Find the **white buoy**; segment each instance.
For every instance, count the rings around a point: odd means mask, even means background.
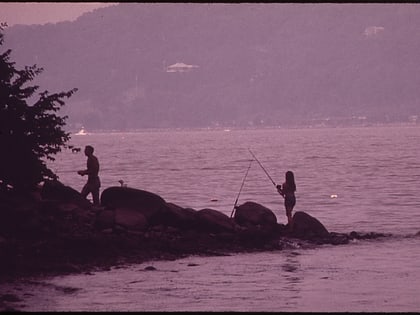
[[[334,199],[332,198],[336,198],[339,196],[335,194],[333,194],[329,197],[331,198]]]

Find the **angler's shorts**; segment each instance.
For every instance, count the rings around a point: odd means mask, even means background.
[[[286,196],[284,202],[285,208],[288,209],[293,209],[293,207],[294,207],[296,203],[296,199],[295,196]]]

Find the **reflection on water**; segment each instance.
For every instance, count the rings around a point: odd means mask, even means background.
[[[325,246],[309,249],[300,249],[210,257],[190,257],[173,261],[160,261],[122,267],[95,273],[63,276],[37,280],[29,282],[21,281],[14,284],[0,284],[0,292],[18,295],[24,302],[15,304],[17,308],[26,311],[268,311],[319,312],[383,312],[420,311],[418,296],[420,285],[418,280],[420,254],[418,250],[419,237],[389,239],[385,241],[359,241],[349,245]]]
[[[297,285],[301,282],[302,278],[300,275],[300,265],[298,257],[300,254],[297,252],[287,252],[286,254],[285,252],[286,260],[282,265],[282,270],[284,271],[283,276],[286,279],[287,287],[285,287],[291,291],[297,291],[298,293]]]
[[[285,251],[285,262],[281,264],[282,270],[282,276],[285,281],[281,289],[290,293],[289,300],[287,303],[288,306],[293,309],[297,306],[301,298],[300,292],[301,290],[299,284],[303,281],[303,277],[300,263],[299,259],[300,253],[296,251]]]

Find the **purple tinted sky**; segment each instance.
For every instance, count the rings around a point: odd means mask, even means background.
[[[65,2],[61,3],[55,2],[8,2],[6,3],[0,3],[0,22],[6,22],[10,26],[17,24],[39,24],[54,23],[64,21],[72,21],[76,19],[82,14],[98,8],[116,4],[117,3],[105,2]]]

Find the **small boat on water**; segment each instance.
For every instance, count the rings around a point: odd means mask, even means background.
[[[87,132],[85,130],[83,126],[77,133],[74,134],[77,135],[87,135]]]

